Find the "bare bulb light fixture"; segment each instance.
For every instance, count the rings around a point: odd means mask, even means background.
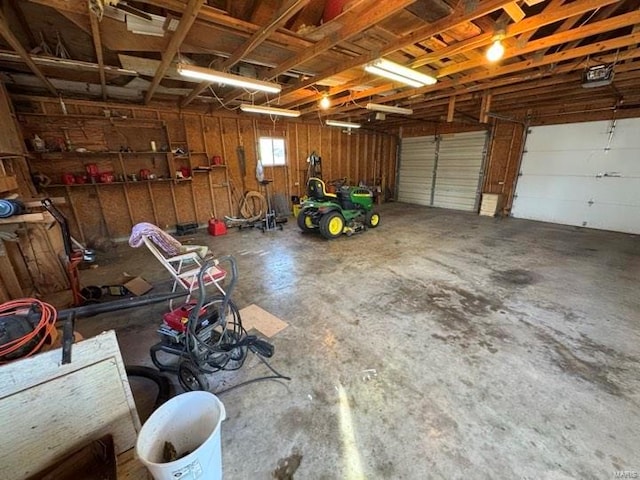
[[[320,109],[325,110],[329,109],[331,105],[331,101],[329,99],[327,95],[323,95],[323,96],[319,102],[319,105]]]
[[[505,50],[504,46],[502,44],[502,40],[505,36],[504,32],[498,32],[493,38],[493,42],[491,46],[487,49],[486,53],[486,57],[488,61],[493,63],[498,61],[504,56]]]
[[[279,93],[281,90],[281,86],[275,83],[262,81],[241,76],[217,71],[207,68],[181,63],[177,65],[177,70],[180,75],[190,78],[228,85],[254,90],[262,91],[270,93]]]

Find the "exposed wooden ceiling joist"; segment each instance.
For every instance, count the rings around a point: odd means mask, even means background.
[[[195,20],[199,11],[205,0],[189,0],[180,20],[178,27],[171,37],[166,49],[163,53],[162,61],[153,79],[144,99],[145,104],[149,103],[155,91],[166,72],[170,64],[173,60],[181,44],[189,31]]]
[[[57,96],[57,90],[43,74],[33,61],[30,56],[10,29],[3,13],[0,13],[0,33],[14,50],[16,51],[31,70],[40,80],[42,82],[52,95]]]
[[[276,29],[280,27],[289,20],[305,6],[309,3],[310,0],[289,0],[274,16],[269,23],[259,30],[253,36],[246,40],[244,44],[236,50],[224,61],[220,67],[221,71],[230,68],[247,55],[268,38]],[[201,82],[180,104],[184,107],[190,103],[212,83],[210,82]]]
[[[106,81],[104,65],[102,45],[99,22],[95,15],[90,12],[89,15],[91,26],[93,43],[99,68],[100,84],[101,84],[103,101],[106,101],[107,97]]]

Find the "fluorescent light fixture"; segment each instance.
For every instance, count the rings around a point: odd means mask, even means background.
[[[266,106],[262,106],[247,104],[241,104],[240,109],[244,112],[264,114],[275,115],[279,116],[292,117],[299,117],[302,113],[299,111],[272,107]]]
[[[237,75],[217,71],[207,68],[185,64],[177,64],[177,70],[179,74],[190,78],[228,85],[271,93],[279,93],[282,87],[278,84],[244,77]]]
[[[366,71],[394,80],[401,82],[416,88],[428,85],[432,85],[436,83],[437,79],[433,77],[396,63],[382,58],[381,58],[364,66]]]
[[[381,104],[369,103],[366,105],[366,109],[374,111],[378,111],[388,113],[394,113],[406,115],[413,115],[413,110],[408,108],[404,108]]]
[[[343,121],[330,120],[326,120],[326,122],[325,122],[327,126],[332,126],[344,128],[360,128],[361,126],[360,124],[356,123],[349,122]]]

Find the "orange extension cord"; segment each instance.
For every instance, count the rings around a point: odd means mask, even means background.
[[[8,342],[0,347],[0,364],[7,362],[6,356],[14,352],[38,337],[40,337],[39,341],[24,357],[32,355],[38,352],[45,342],[55,334],[55,325],[57,317],[57,312],[54,307],[37,299],[31,298],[18,299],[0,305],[0,317],[29,311],[34,304],[38,306],[41,313],[41,316],[39,321],[32,331],[20,338]]]

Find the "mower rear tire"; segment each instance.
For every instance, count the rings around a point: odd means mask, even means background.
[[[205,375],[201,372],[198,369],[190,360],[182,360],[178,367],[178,381],[185,391],[209,391],[210,388],[209,383]]]
[[[380,216],[378,212],[372,211],[370,211],[366,213],[365,220],[366,225],[370,228],[374,228],[378,226],[380,222]]]
[[[344,230],[345,222],[344,217],[337,211],[333,211],[324,215],[320,220],[320,225],[319,225],[321,234],[327,239],[334,239],[342,235]]]
[[[316,227],[313,223],[311,215],[306,214],[303,210],[298,213],[297,219],[297,223],[300,229],[304,232],[309,232],[315,230]]]

